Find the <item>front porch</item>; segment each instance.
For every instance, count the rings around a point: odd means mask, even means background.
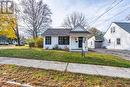
[[[69,49],[71,52],[80,52],[84,51],[87,52],[88,50],[87,39],[88,41],[87,36],[80,36],[82,35],[79,36],[75,35],[71,35],[70,38],[70,42],[69,46],[70,44]]]

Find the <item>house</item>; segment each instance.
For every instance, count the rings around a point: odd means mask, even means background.
[[[9,43],[8,42],[8,38],[4,36],[0,36],[0,45],[8,45]]]
[[[97,39],[96,36],[93,36],[89,38],[88,41],[88,48],[92,49],[101,48],[102,48],[102,44],[103,40],[101,39]]]
[[[88,46],[87,42],[89,34],[90,34],[85,28],[80,25],[77,25],[76,27],[72,29],[62,28],[52,28],[48,29],[42,34],[44,38],[44,42],[43,45],[44,43],[44,48],[47,49],[52,49],[56,46],[57,46],[62,49],[68,48],[70,51],[80,51],[85,50],[83,51],[88,51]]]
[[[113,49],[126,50],[130,50],[130,23],[124,22],[113,22],[107,31],[104,36],[104,39],[103,46],[108,49]]]
[[[93,36],[89,38],[88,41],[88,48],[94,49],[95,47],[95,40],[96,40],[95,36]]]
[[[5,36],[1,35],[0,36],[0,45],[6,45],[18,43],[16,41],[16,39],[10,39]]]

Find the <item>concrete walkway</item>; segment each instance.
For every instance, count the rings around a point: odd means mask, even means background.
[[[26,59],[14,58],[0,57],[0,64],[14,64],[20,66],[31,67],[45,69],[53,70],[64,71],[75,73],[87,74],[96,75],[106,76],[117,77],[126,78],[130,78],[130,68],[126,68],[112,67],[106,66],[94,65],[84,64],[68,63],[60,62],[50,61],[36,60]]]

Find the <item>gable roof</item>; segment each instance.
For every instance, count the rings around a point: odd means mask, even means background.
[[[71,31],[72,31],[79,27],[83,29],[85,31],[87,31],[87,29],[85,29],[82,25],[78,23]]]
[[[114,23],[129,33],[130,33],[130,23],[124,22],[112,22]]]

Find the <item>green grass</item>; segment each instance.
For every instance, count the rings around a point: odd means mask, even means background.
[[[130,67],[130,61],[129,61],[122,59],[119,57],[107,54],[104,54],[92,52],[86,53],[86,55],[84,59],[81,55],[81,53],[70,52],[60,51],[51,50],[35,49],[31,49],[27,48],[23,49],[24,48],[20,49],[16,49],[16,48],[14,49],[1,49],[0,52],[0,56],[3,57],[15,57],[20,58],[35,59],[42,60],[57,61],[65,62],[76,63],[91,64],[100,65],[111,66],[122,67],[126,67],[126,68]]]
[[[0,79],[5,78],[3,79],[7,81],[14,80],[20,83],[29,83],[33,86],[47,87],[129,87],[130,85],[130,79],[116,78],[109,77],[97,76],[91,75],[75,74],[63,72],[54,71],[38,69],[32,68],[28,68],[19,66],[11,65],[0,65]]]

